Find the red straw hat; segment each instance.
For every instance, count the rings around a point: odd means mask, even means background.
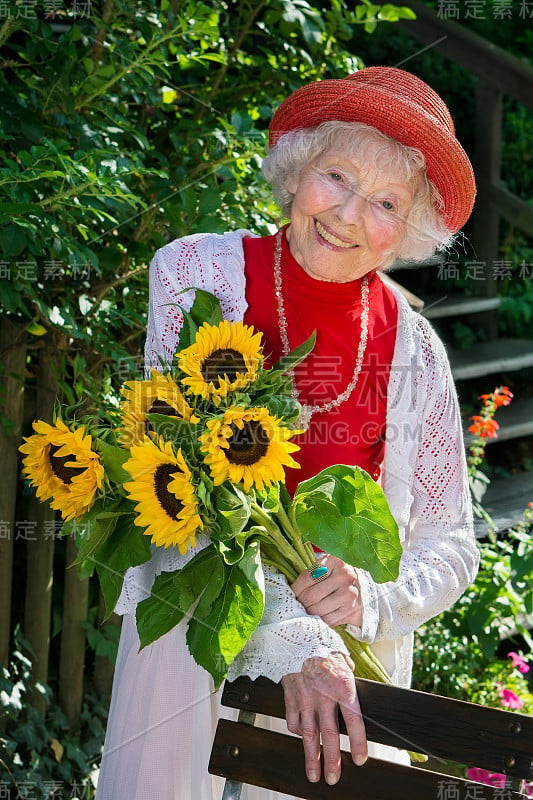
[[[396,68],[375,66],[363,69],[343,79],[332,79],[312,83],[297,90],[286,99],[273,115],[269,130],[270,145],[274,146],[282,134],[300,128],[313,128],[324,122],[334,120],[365,123],[405,145],[418,148],[425,156],[427,174],[437,188],[444,202],[445,219],[450,230],[455,233],[464,225],[471,213],[476,193],[474,174],[468,157],[456,138],[452,119],[446,105],[433,89],[413,74]]]

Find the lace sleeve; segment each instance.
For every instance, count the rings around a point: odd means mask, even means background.
[[[473,528],[471,504],[458,403],[446,355],[441,342],[428,327],[423,330],[422,370],[417,379],[417,403],[420,415],[411,484],[408,488],[412,499],[398,581],[376,585],[367,573],[360,571],[359,575],[365,611],[362,629],[350,625],[350,632],[357,638],[368,642],[393,639],[410,633],[426,621],[452,605],[474,579],[478,567],[479,555]],[[408,481],[406,469],[393,477],[398,481]]]
[[[265,610],[262,620],[241,652],[231,665],[228,675],[228,680],[233,680],[240,675],[247,675],[253,679],[262,675],[278,683],[284,675],[300,671],[306,659],[319,656],[326,657],[333,652],[349,653],[339,635],[318,617],[309,616],[302,605],[297,601],[285,578],[278,571],[264,566],[265,584]]]

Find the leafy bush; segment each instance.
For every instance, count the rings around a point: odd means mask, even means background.
[[[497,682],[511,689],[524,698],[524,712],[533,713],[533,697],[529,692],[527,681],[504,661],[497,659],[502,640],[516,638],[519,648],[521,639],[531,649],[533,642],[530,632],[533,622],[533,508],[527,508],[523,524],[510,532],[506,538],[480,544],[481,560],[479,572],[475,582],[454,606],[429,622],[417,631],[416,638],[413,684],[415,688],[469,701],[501,706]]]
[[[51,687],[35,683],[31,676],[31,660],[27,654],[27,646],[21,636],[17,635],[17,645],[8,668],[4,667],[0,676],[0,702],[3,707],[5,728],[0,734],[0,797],[30,797],[36,800],[53,797],[83,798],[90,800],[94,797],[93,776],[100,756],[104,738],[107,715],[106,704],[93,694],[86,695],[78,730],[71,730],[63,713],[54,703]],[[44,696],[50,704],[44,718],[32,705],[32,697],[37,694]]]
[[[491,393],[481,396],[482,406],[479,414],[473,416],[469,430],[473,437],[467,459],[474,510],[487,524],[488,538],[480,544],[480,568],[475,581],[452,608],[440,614],[418,630],[415,635],[414,686],[419,689],[497,707],[507,704],[505,690],[519,698],[514,705],[526,713],[533,713],[533,698],[523,673],[508,662],[498,658],[504,638],[531,649],[533,645],[531,631],[533,625],[533,502],[527,506],[520,521],[503,535],[496,536],[494,524],[482,504],[484,493],[490,481],[483,470],[486,440],[497,437],[498,425],[494,419],[496,409],[511,402],[512,395],[506,387],[499,387]]]

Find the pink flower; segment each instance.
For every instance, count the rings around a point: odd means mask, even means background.
[[[525,658],[515,652],[508,653],[508,658],[512,658],[512,667],[517,667],[521,673],[527,673],[529,670],[529,666],[527,663]]]
[[[512,690],[506,689],[501,689],[499,692],[499,697],[500,695],[502,705],[511,709],[519,709],[522,707],[523,703],[519,696],[515,694]]]
[[[504,788],[506,776],[500,773],[491,773],[487,770],[475,767],[467,769],[467,777],[472,780],[483,784],[500,788]],[[524,791],[528,797],[533,797],[533,782],[527,782],[524,786]]]
[[[488,785],[488,780],[490,777],[490,771],[480,768],[475,767],[473,768],[469,768],[467,772],[467,777],[472,780]]]
[[[486,785],[502,788],[504,788],[506,776],[500,773],[491,773],[487,770],[479,768],[470,768],[467,772],[467,777],[470,779]]]

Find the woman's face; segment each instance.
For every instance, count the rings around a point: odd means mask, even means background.
[[[413,197],[414,190],[412,184],[399,179],[390,165],[382,168],[375,167],[376,159],[372,158],[382,146],[377,142],[367,146],[365,155],[369,165],[354,160],[340,147],[331,148],[305,167],[297,180],[288,183],[288,188],[294,194],[290,227],[287,234],[292,255],[310,276],[322,280],[344,282],[360,278],[372,270],[389,266],[399,250],[406,231],[406,219]]]

